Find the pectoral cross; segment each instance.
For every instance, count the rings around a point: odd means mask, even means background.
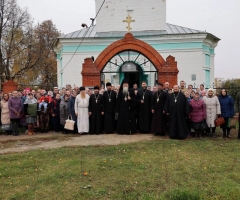
[[[129,23],[127,24],[129,25],[125,28],[127,28],[129,33],[131,32],[132,28],[130,26],[131,22],[135,22],[136,21],[131,19],[133,18],[128,14],[129,15],[125,18],[127,19],[122,21],[125,22]]]

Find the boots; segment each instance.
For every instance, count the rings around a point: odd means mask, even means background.
[[[215,137],[215,133],[216,127],[213,127],[212,130],[212,137]]]
[[[33,127],[34,129],[33,124],[28,124],[28,135],[33,135],[34,134],[33,129]]]
[[[34,124],[31,124],[31,131],[32,135],[36,134],[34,132]]]
[[[223,130],[223,133],[222,138],[226,138],[226,129],[225,128],[221,129]]]
[[[202,138],[202,132],[203,131],[199,130],[198,135],[199,138]]]
[[[198,136],[198,131],[196,129],[195,131],[194,135],[195,133],[195,138],[199,137]]]
[[[31,124],[28,124],[28,135],[32,135]]]
[[[227,128],[227,138],[230,138],[230,128]]]

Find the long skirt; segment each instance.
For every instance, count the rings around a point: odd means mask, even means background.
[[[191,122],[191,127],[195,130],[200,130],[201,126],[201,122]]]
[[[29,124],[35,124],[37,121],[37,117],[35,116],[28,116],[30,117],[26,117],[26,123]]]
[[[81,133],[88,133],[89,131],[89,119],[88,108],[78,108],[78,116],[77,120],[78,132]]]

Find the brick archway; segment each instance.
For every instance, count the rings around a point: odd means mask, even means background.
[[[100,74],[106,65],[109,60],[118,53],[123,51],[130,50],[138,52],[142,54],[148,58],[153,64],[156,68],[158,72],[158,80],[164,82],[168,81],[171,86],[177,84],[177,77],[178,73],[177,64],[174,57],[170,56],[165,61],[161,55],[152,47],[148,44],[138,39],[134,38],[131,33],[127,33],[124,38],[113,43],[100,53],[95,62],[93,62],[91,58],[86,58],[83,64],[82,71],[83,85],[90,86],[99,85],[100,81]]]

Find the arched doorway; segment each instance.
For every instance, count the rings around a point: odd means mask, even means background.
[[[88,86],[92,86],[102,84],[107,81],[112,82],[111,78],[106,78],[107,74],[111,74],[111,76],[118,76],[120,77],[114,77],[116,81],[118,79],[120,84],[123,78],[122,67],[127,63],[133,63],[137,66],[142,68],[138,68],[138,73],[142,76],[146,75],[151,78],[151,81],[147,80],[151,86],[157,80],[163,82],[168,81],[170,84],[172,86],[177,83],[177,77],[178,73],[177,64],[174,57],[170,56],[165,61],[159,53],[152,47],[147,43],[133,37],[132,33],[127,33],[124,38],[113,43],[100,53],[95,62],[90,58],[86,58],[83,64],[82,71],[83,85]],[[130,72],[124,72],[124,76],[129,76]],[[132,77],[132,79],[138,79],[135,77]],[[137,78],[141,80],[140,76]]]
[[[107,82],[111,82],[112,84],[117,85],[121,84],[121,83],[124,78],[129,80],[130,86],[131,88],[134,83],[135,83],[139,86],[142,81],[144,81],[149,85],[153,85],[156,83],[157,79],[157,69],[151,61],[144,55],[140,52],[139,52],[127,50],[118,53],[111,58],[106,64],[101,72],[101,84],[103,85]]]

